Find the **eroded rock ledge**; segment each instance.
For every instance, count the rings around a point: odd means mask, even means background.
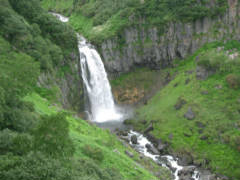
[[[118,37],[104,41],[99,48],[99,50],[104,60],[106,68],[110,74],[117,74],[130,71],[133,67],[140,66],[147,66],[154,69],[159,69],[171,65],[174,59],[182,59],[191,54],[207,42],[212,42],[218,40],[227,40],[231,39],[240,40],[240,20],[238,16],[240,11],[238,0],[228,0],[229,7],[225,15],[213,18],[207,17],[198,20],[194,22],[190,23],[173,22],[168,24],[163,33],[159,32],[158,27],[151,27],[147,28],[142,26],[128,28],[123,31],[120,38]]]

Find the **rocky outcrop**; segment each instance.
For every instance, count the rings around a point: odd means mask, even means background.
[[[83,85],[82,82],[81,74],[81,70],[79,60],[79,56],[77,52],[77,51],[71,53],[71,62],[65,62],[65,64],[62,64],[61,67],[57,67],[50,73],[43,73],[39,76],[38,85],[39,87],[43,87],[48,89],[53,92],[56,96],[57,100],[62,104],[63,108],[75,110],[75,111],[79,112],[83,111],[84,107]],[[62,72],[61,68],[64,68],[68,68],[67,71]]]
[[[173,22],[168,24],[164,29],[163,33],[159,29],[159,27],[151,27],[147,28],[143,26],[133,27],[126,28],[121,34],[120,38],[118,37],[104,41],[100,46],[99,50],[104,60],[105,66],[108,71],[113,74],[116,73],[127,72],[136,66],[147,66],[151,68],[158,69],[171,65],[174,59],[182,59],[194,52],[203,45],[208,42],[212,42],[218,40],[226,40],[231,39],[240,40],[240,20],[238,17],[240,10],[237,0],[228,0],[229,7],[225,15],[213,18],[209,17],[203,18],[191,23]]]

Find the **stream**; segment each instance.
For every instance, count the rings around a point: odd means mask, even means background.
[[[132,108],[125,108],[119,107],[114,103],[114,99],[111,91],[111,87],[105,70],[104,65],[99,54],[92,45],[88,43],[86,39],[78,34],[78,45],[80,56],[80,61],[83,81],[84,85],[85,95],[88,100],[86,107],[90,120],[95,123],[99,126],[105,128],[109,128],[120,127],[124,126],[123,121],[131,116]],[[191,169],[190,176],[186,179],[193,180],[200,180],[200,174],[194,166],[180,166],[178,163],[178,159],[172,156],[168,155],[160,155],[155,153],[150,152],[148,147],[154,147],[154,145],[143,135],[137,132],[130,130],[127,137],[129,140],[131,146],[137,151],[145,156],[150,158],[158,164],[167,168],[172,172],[174,176],[174,180],[184,180],[182,174],[187,173],[183,170]],[[63,22],[68,22],[69,18],[68,18],[56,13],[50,13]],[[132,135],[137,137],[137,143],[133,144],[131,140]]]

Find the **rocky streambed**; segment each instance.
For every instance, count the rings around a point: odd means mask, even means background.
[[[172,179],[177,180],[225,180],[225,178],[216,175],[211,173],[209,170],[203,169],[186,161],[187,157],[183,156],[184,157],[176,157],[167,153],[166,149],[167,144],[165,144],[160,141],[158,143],[154,142],[153,137],[152,138],[144,135],[138,132],[131,130],[129,131],[122,131],[118,132],[119,137],[123,140],[127,142],[130,146],[138,152],[154,161],[160,166],[166,167],[167,168],[171,171],[173,175]],[[132,156],[127,152],[125,153],[130,156]]]
[[[163,144],[159,144],[159,146],[155,147],[152,142],[151,142],[143,135],[137,132],[131,130],[126,134],[127,136],[123,138],[128,141],[131,146],[137,151],[145,156],[150,158],[156,162],[159,165],[167,168],[172,172],[174,180],[200,180],[200,173],[195,166],[182,166],[178,164],[178,159],[173,157],[174,156],[166,155],[160,155],[160,151],[163,150]]]

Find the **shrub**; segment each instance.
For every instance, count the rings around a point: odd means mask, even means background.
[[[86,154],[86,155],[94,160],[96,160],[100,162],[104,159],[104,155],[101,149],[97,147],[94,147],[89,145],[85,145],[83,148],[83,153]]]
[[[32,137],[28,134],[24,133],[20,133],[14,132],[8,129],[4,129],[6,130],[0,131],[0,154],[5,154],[11,152],[16,155],[22,155],[26,154],[32,150]]]
[[[42,116],[41,121],[36,129],[33,134],[34,134],[34,146],[35,150],[39,150],[50,156],[70,156],[74,153],[74,148],[73,143],[69,136],[69,125],[67,121],[64,113],[57,113],[59,114],[48,116]]]
[[[71,178],[71,169],[68,169],[64,167],[62,163],[58,160],[47,157],[40,153],[31,153],[25,156],[15,156],[8,154],[9,155],[0,156],[0,176],[1,180],[34,180],[32,179],[41,180],[46,180],[50,179],[57,180],[73,180],[73,178]]]
[[[238,89],[240,86],[240,76],[235,74],[229,74],[228,76],[227,74],[226,80],[229,87],[233,89]]]

